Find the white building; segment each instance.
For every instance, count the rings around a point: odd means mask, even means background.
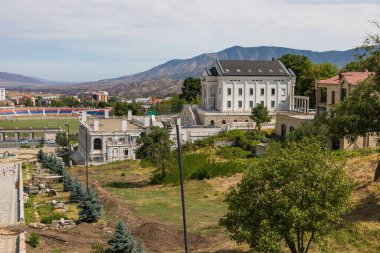
[[[209,110],[214,110],[222,112],[251,112],[251,110],[256,104],[261,103],[265,105],[272,112],[290,109],[290,96],[294,94],[295,76],[291,70],[286,69],[284,65],[279,61],[251,61],[229,60],[216,60],[211,68],[206,69],[202,75],[202,108]]]
[[[238,122],[248,122],[252,121],[250,118],[252,108],[261,103],[267,107],[272,116],[279,111],[287,111],[291,105],[291,98],[294,93],[294,88],[296,79],[295,75],[291,70],[286,68],[281,62],[276,60],[270,61],[252,61],[230,60],[216,60],[211,67],[204,70],[201,77],[202,87],[202,103],[201,108],[193,106],[186,106],[181,114],[181,118],[184,125],[202,125],[221,126]]]
[[[0,101],[5,101],[6,99],[6,92],[5,88],[0,88]]]

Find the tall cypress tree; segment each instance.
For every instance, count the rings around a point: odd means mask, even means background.
[[[93,222],[97,221],[100,217],[101,215],[101,211],[102,207],[97,198],[93,190],[89,188],[89,191],[85,193],[84,194],[79,204],[79,208],[81,208],[79,215],[80,220],[86,222]]]

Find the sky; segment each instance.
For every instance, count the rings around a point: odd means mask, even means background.
[[[21,74],[56,81],[86,81],[117,77],[136,73],[147,70],[172,59],[188,59],[203,53],[217,52],[236,45],[249,47],[262,46],[278,46],[319,51],[351,49],[361,44],[366,34],[376,32],[376,28],[369,21],[375,20],[380,21],[380,0],[218,0],[0,0],[0,71]]]

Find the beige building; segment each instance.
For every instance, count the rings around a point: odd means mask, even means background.
[[[367,72],[349,72],[341,73],[338,75],[328,79],[320,80],[316,81],[316,90],[317,112],[318,115],[322,115],[324,113],[330,114],[331,110],[335,104],[343,100],[356,88],[358,84],[366,79],[375,73],[366,71]],[[347,139],[343,139],[337,140],[332,142],[332,149],[351,149],[367,147],[374,147],[378,146],[379,137],[377,134],[373,135],[369,134],[365,137],[359,137],[354,144],[350,144]]]

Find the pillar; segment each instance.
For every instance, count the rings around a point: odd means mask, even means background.
[[[19,132],[15,132],[16,141],[17,140],[19,140]]]
[[[0,133],[0,141],[5,141],[5,133]]]

